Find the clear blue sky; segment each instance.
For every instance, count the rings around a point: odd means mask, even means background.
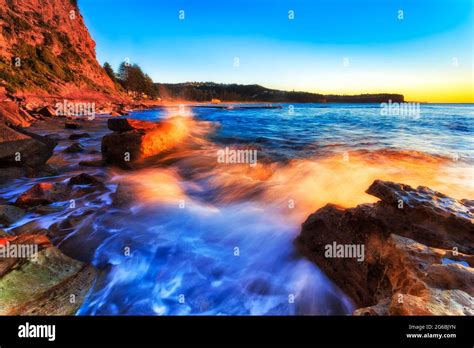
[[[473,0],[226,0],[79,0],[79,6],[89,29],[97,45],[97,54],[100,62],[109,61],[115,69],[126,57],[133,63],[137,63],[157,82],[211,81],[229,83],[256,83],[269,87],[331,93],[394,92],[404,93],[413,99],[423,99],[433,101],[456,91],[458,97],[470,92],[465,90],[472,88],[474,19]],[[179,10],[185,10],[185,20],[179,20]],[[293,10],[295,18],[291,21],[288,17],[288,10]],[[403,11],[403,20],[398,19],[399,10]],[[235,57],[239,59],[240,66],[234,66]]]

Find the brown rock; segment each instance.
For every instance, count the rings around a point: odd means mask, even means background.
[[[14,206],[10,205],[0,205],[0,224],[7,225],[13,224],[15,222],[19,220],[25,215],[25,211],[24,210]]]
[[[38,247],[35,260],[26,258],[6,258],[0,259],[0,315],[73,315],[79,307],[93,283],[98,272],[91,266],[70,258],[62,253],[59,249],[53,247],[46,236],[23,235],[16,237],[4,237],[2,241],[7,241],[11,244],[24,244]],[[70,298],[74,293],[75,301],[71,303]]]
[[[46,235],[48,234],[48,230],[44,228],[41,224],[39,220],[32,220],[20,226],[18,226],[10,230],[10,232],[17,236],[26,234],[29,235]],[[39,207],[35,207],[35,212],[38,212],[43,206],[37,206]]]
[[[80,160],[79,165],[89,167],[103,167],[104,165],[104,164],[103,160],[84,160],[86,161],[81,161]]]
[[[130,185],[119,183],[116,190],[112,195],[112,202],[114,206],[120,207],[124,207],[132,204],[135,199],[135,193],[133,187]]]
[[[65,150],[64,148],[64,152],[69,153],[75,153],[82,152],[84,150],[83,146],[78,143],[74,143],[68,147]]]
[[[83,173],[79,175],[74,177],[73,177],[69,180],[69,184],[72,185],[98,185],[102,184],[102,182],[93,176],[86,173]]]
[[[42,235],[36,235],[26,234],[18,236],[13,236],[6,234],[8,235],[0,235],[0,245],[4,248],[8,247],[8,245],[31,245],[36,247],[38,251],[48,247],[52,246],[49,239]],[[16,257],[11,257],[11,255],[3,255],[0,258],[0,279],[11,270],[28,261],[24,258]]]
[[[25,127],[29,127],[34,118],[25,111],[19,108],[19,106],[13,101],[0,101],[0,121],[8,125],[20,126]]]
[[[108,119],[108,128],[113,131],[124,132],[134,130],[154,130],[160,127],[159,123],[147,121],[143,121],[127,118],[116,118],[112,119]]]
[[[362,315],[378,315],[382,314],[395,315],[474,315],[474,257],[460,253],[454,256],[451,250],[431,248],[407,238],[392,235],[382,244],[373,246],[379,250],[380,262],[386,266],[386,275],[392,287],[391,291],[374,306],[358,309],[355,314]],[[446,258],[460,263],[445,263]]]
[[[49,138],[32,133],[18,127],[12,128],[0,124],[0,167],[6,168],[17,167],[21,167],[25,169],[17,171],[14,174],[22,175],[26,172],[33,173],[40,171],[44,166],[46,162],[52,155],[57,142]],[[9,174],[5,177],[11,177]]]
[[[50,204],[57,201],[62,201],[68,199],[70,196],[70,189],[68,189],[68,186],[60,183],[40,183],[35,185],[28,190],[21,194],[16,200],[15,205],[21,207],[31,207],[39,205],[45,205]]]
[[[42,116],[47,117],[57,117],[56,112],[52,107],[48,106],[45,106],[36,111],[36,113]]]
[[[382,199],[377,203],[360,205],[355,208],[345,209],[329,204],[308,217],[303,224],[301,233],[295,241],[296,248],[306,257],[320,266],[323,271],[344,291],[351,297],[358,307],[371,307],[366,310],[360,310],[355,314],[440,314],[468,314],[464,307],[468,304],[474,305],[471,272],[473,271],[474,235],[473,214],[463,201],[459,201],[424,187],[412,188],[406,185],[376,180],[366,192]],[[328,257],[326,251],[334,242],[338,245],[349,246],[359,245],[365,247],[365,258],[362,263],[353,257]],[[442,264],[442,259],[447,257],[461,259],[469,263],[469,267]],[[405,304],[409,303],[415,307],[410,311],[407,306],[394,305],[399,294],[408,296]],[[447,304],[448,296],[453,303]]]
[[[13,179],[27,175],[27,171],[25,168],[17,167],[10,167],[6,168],[0,168],[0,184],[6,183],[7,182]]]
[[[65,125],[65,129],[71,129],[75,130],[80,129],[83,127],[80,124],[71,122],[66,122]]]
[[[87,133],[74,133],[76,134],[71,134],[69,137],[70,140],[75,140],[83,138],[90,138],[90,135]]]
[[[162,153],[171,149],[181,142],[188,134],[188,128],[184,119],[178,117],[173,119],[157,123],[144,121],[139,121],[128,119],[109,119],[108,124],[110,129],[115,130],[115,132],[103,137],[101,149],[104,162],[110,164],[121,166],[127,168],[142,164],[144,160]]]

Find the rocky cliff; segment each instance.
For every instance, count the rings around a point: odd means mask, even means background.
[[[121,95],[117,88],[96,60],[95,49],[95,43],[91,37],[85,25],[76,1],[72,0],[0,0],[0,84],[10,93],[29,98],[40,97],[59,97],[71,99],[110,99]]]

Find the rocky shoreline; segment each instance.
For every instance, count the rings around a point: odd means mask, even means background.
[[[62,215],[65,208],[57,203],[70,201],[80,205],[83,200],[93,201],[110,194],[113,209],[126,209],[128,197],[131,193],[122,185],[111,188],[104,173],[96,175],[94,169],[109,166],[130,170],[146,167],[154,157],[171,150],[187,136],[187,129],[179,116],[160,122],[141,121],[125,118],[98,118],[92,121],[85,118],[57,116],[46,106],[31,112],[12,100],[3,100],[0,104],[0,184],[23,177],[30,178],[36,182],[27,190],[8,200],[0,201],[0,223],[3,228],[14,225],[27,214],[42,216],[59,216],[58,221],[46,228],[36,225],[34,221],[8,229],[8,233],[0,229],[0,245],[25,244],[36,245],[38,252],[36,261],[13,257],[1,258],[0,263],[0,314],[38,314],[69,315],[75,313],[100,273],[87,259],[73,253],[65,254],[53,245],[84,220],[88,219],[96,210],[86,209],[77,215]],[[377,203],[360,205],[348,210],[329,204],[308,217],[295,244],[298,251],[321,268],[357,305],[356,315],[474,315],[474,201],[453,199],[426,187],[413,188],[406,185],[376,180],[368,189],[368,193],[380,199]],[[335,243],[339,245],[364,245],[364,260],[353,257],[326,257],[326,247]],[[59,152],[66,155],[68,163],[51,163],[52,156]],[[33,123],[36,130],[42,129],[41,136],[23,128]],[[126,114],[132,107],[119,105],[120,114]],[[49,176],[59,175],[61,180],[48,180]]]
[[[360,315],[474,315],[474,202],[470,200],[457,200],[425,187],[413,188],[407,185],[376,180],[366,192],[381,199],[377,203],[360,205],[354,208],[346,209],[329,204],[312,214],[302,225],[301,233],[294,242],[300,253],[318,265],[344,292],[350,296],[358,308],[353,314]],[[338,257],[327,257],[326,249],[335,242],[339,245],[364,245],[365,257],[362,262],[351,255],[342,254]]]
[[[58,239],[57,229],[42,228],[32,221],[20,226],[10,228],[27,215],[43,216],[60,213],[66,208],[54,204],[59,202],[79,200],[83,197],[92,197],[105,193],[107,189],[100,180],[86,173],[70,177],[67,183],[51,182],[46,178],[63,173],[62,166],[52,165],[50,160],[60,143],[71,143],[61,151],[72,156],[101,156],[94,150],[86,150],[79,142],[91,136],[85,130],[94,132],[101,123],[79,116],[58,115],[51,105],[29,103],[24,99],[11,96],[2,89],[0,94],[0,183],[5,184],[22,177],[35,178],[45,178],[17,197],[14,201],[0,200],[0,250],[2,254],[0,260],[0,315],[74,315],[97,278],[99,271],[88,262],[79,261],[66,255],[53,245],[52,239]],[[123,115],[135,108],[148,108],[143,103],[114,104],[109,102],[105,104],[98,104],[97,110],[102,113],[113,115]],[[27,128],[34,124],[35,128],[58,129],[69,130],[70,134],[68,140],[59,134],[38,135]],[[67,222],[71,223],[73,219],[66,219],[59,225],[64,227]],[[85,160],[84,169],[90,164]]]

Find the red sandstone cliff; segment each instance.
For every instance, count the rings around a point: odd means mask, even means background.
[[[74,99],[115,100],[124,97],[96,60],[95,44],[86,27],[75,0],[0,0],[0,83],[6,90],[19,96],[25,96],[29,99],[51,97]]]

